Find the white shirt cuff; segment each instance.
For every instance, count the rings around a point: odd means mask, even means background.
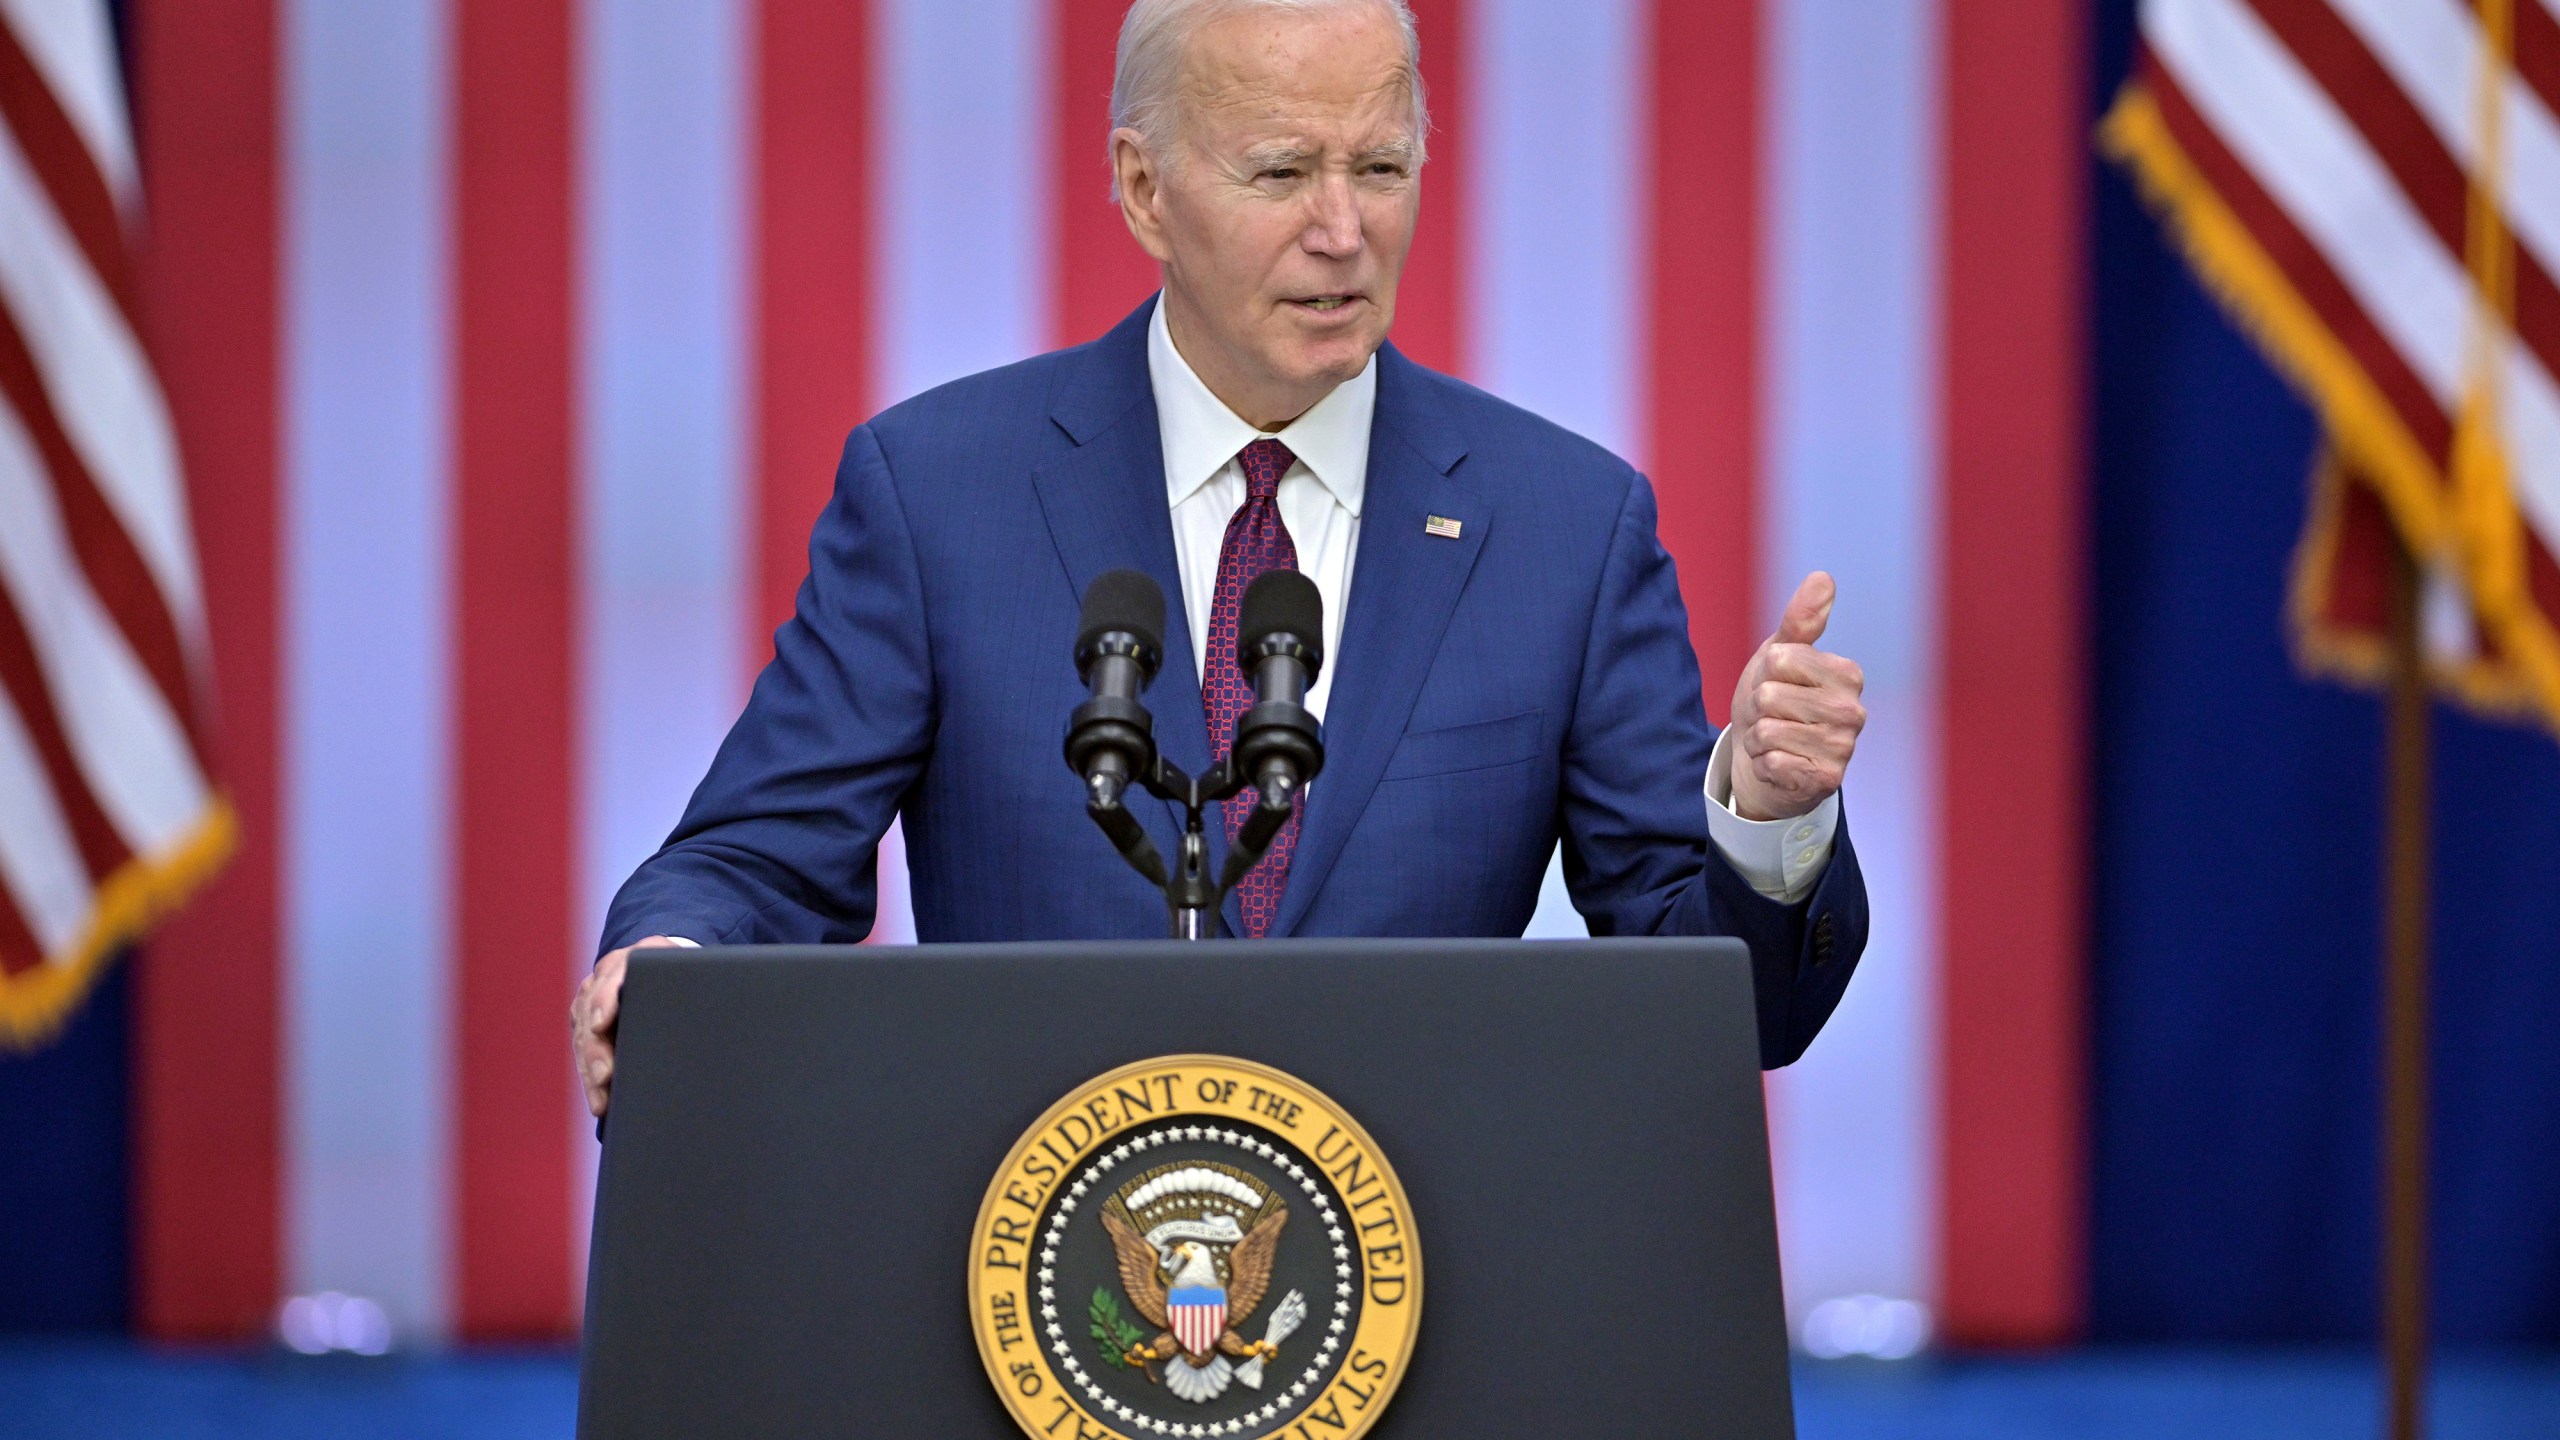
[[[685,948],[702,948],[698,942],[682,936],[668,935],[662,937],[676,947]]]
[[[1785,904],[1797,904],[1813,891],[1827,866],[1836,838],[1840,801],[1836,793],[1805,815],[1782,820],[1756,821],[1741,817],[1731,806],[1732,731],[1729,726],[1717,739],[1703,786],[1711,838],[1730,863],[1760,894]]]

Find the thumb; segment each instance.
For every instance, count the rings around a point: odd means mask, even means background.
[[[1817,571],[1807,576],[1786,606],[1773,638],[1780,643],[1809,644],[1819,640],[1827,625],[1836,597],[1836,584],[1827,572]]]

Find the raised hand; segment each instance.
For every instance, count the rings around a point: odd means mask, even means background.
[[[1836,584],[1825,571],[1807,575],[1784,611],[1776,633],[1763,643],[1741,674],[1734,697],[1731,718],[1736,751],[1731,769],[1734,811],[1748,820],[1775,820],[1806,814],[1839,790],[1867,714],[1862,702],[1863,672],[1854,661],[1814,648],[1826,628],[1836,596]]]

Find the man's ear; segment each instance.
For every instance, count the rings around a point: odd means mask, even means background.
[[[1125,127],[1115,131],[1112,137],[1112,156],[1124,220],[1135,239],[1147,253],[1161,264],[1169,259],[1162,214],[1163,191],[1160,182],[1160,161],[1151,154],[1137,131]]]

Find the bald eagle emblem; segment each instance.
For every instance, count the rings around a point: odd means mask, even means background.
[[[1203,1404],[1224,1393],[1234,1380],[1259,1389],[1264,1365],[1305,1316],[1305,1298],[1293,1290],[1276,1308],[1261,1340],[1248,1340],[1239,1330],[1261,1305],[1270,1285],[1279,1239],[1290,1215],[1284,1199],[1260,1179],[1230,1164],[1187,1160],[1144,1171],[1115,1190],[1101,1208],[1101,1219],[1113,1242],[1119,1279],[1134,1310],[1158,1334],[1104,1359],[1158,1379],[1179,1398]]]

